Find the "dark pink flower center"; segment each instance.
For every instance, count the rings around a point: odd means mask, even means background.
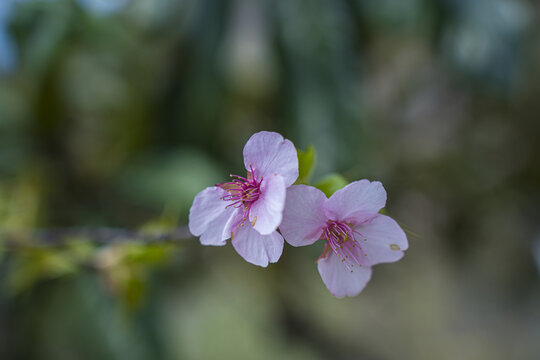
[[[351,226],[343,222],[331,220],[329,220],[323,232],[323,236],[327,239],[327,244],[325,248],[325,253],[328,247],[336,254],[350,271],[353,271],[354,265],[361,266],[361,256],[366,256],[355,237],[355,234],[362,236],[361,234],[351,228]]]
[[[239,225],[249,218],[249,213],[252,206],[259,198],[261,194],[261,190],[260,188],[263,178],[257,179],[255,172],[250,165],[250,171],[249,169],[245,178],[237,175],[229,175],[234,179],[233,181],[215,185],[227,191],[227,194],[220,199],[231,203],[225,207],[232,207],[239,208],[243,207],[243,213]]]

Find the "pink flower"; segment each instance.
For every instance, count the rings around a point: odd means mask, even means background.
[[[264,267],[279,260],[283,249],[283,238],[276,230],[281,222],[286,196],[286,189],[294,183],[298,176],[298,160],[296,150],[292,142],[273,132],[260,132],[253,135],[246,144],[243,151],[245,168],[248,174],[244,177],[232,175],[233,181],[207,188],[199,193],[195,198],[189,214],[189,229],[193,235],[200,236],[200,240],[203,245],[223,246],[228,238],[232,238],[232,244],[235,249],[246,261]]]
[[[408,249],[408,242],[404,232],[394,220],[377,212],[386,205],[386,193],[381,183],[362,180],[351,183],[328,198],[319,190],[313,187],[302,185],[296,185],[288,188],[283,220],[279,228],[286,241],[295,247],[309,245],[320,239],[326,240],[323,252],[317,261],[318,269],[323,281],[332,294],[337,297],[354,296],[360,293],[370,279],[373,264],[398,261],[404,255],[403,250]]]

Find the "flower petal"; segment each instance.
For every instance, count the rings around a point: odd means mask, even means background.
[[[252,206],[250,210],[249,220],[253,225],[254,229],[263,235],[267,235],[275,231],[281,222],[283,210],[285,205],[286,188],[282,177],[278,175],[275,175],[264,178],[260,186],[261,193],[258,199]]]
[[[357,239],[362,249],[366,255],[369,266],[379,263],[383,263],[394,262],[400,259],[405,254],[402,252],[408,248],[408,242],[405,234],[396,221],[387,216],[379,214],[368,222],[355,227],[355,231],[359,232],[362,236],[358,235]]]
[[[207,229],[204,231],[200,237],[200,241],[202,245],[217,246],[222,246],[226,244],[226,240],[231,237],[231,225],[241,216],[237,208],[231,207],[228,208],[208,225]]]
[[[345,296],[355,296],[359,294],[370,280],[372,271],[370,267],[360,267],[356,266],[350,270],[343,263],[332,251],[328,251],[326,257],[319,258],[317,264],[319,272],[323,281],[333,296],[338,298],[342,298]]]
[[[226,209],[227,203],[219,198],[223,197],[226,193],[226,191],[217,187],[209,187],[197,194],[190,209],[189,216],[189,229],[192,234],[196,236],[199,236],[207,230],[210,224],[224,213]]]
[[[377,181],[372,182],[365,180],[355,181],[334,193],[325,204],[325,212],[328,217],[333,220],[345,220],[354,221],[358,223],[369,220],[373,215],[378,213],[379,210],[385,206],[386,200],[386,192],[382,184]]]
[[[264,131],[252,135],[246,144],[243,151],[245,168],[249,171],[251,166],[255,170],[256,176],[265,178],[276,174],[280,175],[284,178],[285,186],[288,187],[294,183],[298,176],[298,159],[296,150],[292,142],[283,138],[280,134],[273,132],[268,132]]]
[[[279,233],[275,232],[268,235],[262,235],[254,229],[250,224],[246,222],[245,225],[239,228],[234,235],[232,239],[232,244],[237,252],[247,261],[258,266],[265,267],[270,263],[276,263],[282,254],[284,240]]]
[[[283,214],[283,219],[279,228],[283,236],[288,243],[294,246],[301,246],[310,245],[320,238],[327,219],[324,213],[324,204],[327,200],[326,196],[319,190],[313,187],[304,185],[292,185],[287,191],[287,195],[285,207]]]

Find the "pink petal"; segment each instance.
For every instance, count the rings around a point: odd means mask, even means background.
[[[251,206],[249,219],[255,229],[262,235],[267,235],[275,231],[281,222],[283,209],[285,205],[286,188],[282,177],[278,175],[275,175],[264,178],[260,186],[261,193],[256,202]]]
[[[283,236],[288,243],[294,246],[301,246],[310,245],[320,238],[327,219],[324,213],[324,204],[327,200],[326,196],[319,190],[313,187],[304,185],[294,185],[287,189],[287,197],[282,222],[279,228]]]
[[[256,176],[265,178],[277,174],[284,178],[285,186],[288,187],[294,183],[298,176],[298,161],[296,149],[291,141],[285,139],[278,133],[263,131],[252,135],[246,144],[243,150],[245,167],[249,171],[251,166],[255,170]]]
[[[217,187],[209,187],[197,194],[190,209],[189,216],[189,229],[192,234],[196,236],[199,236],[208,229],[210,224],[224,213],[228,202],[219,199],[226,194],[226,191]]]
[[[250,224],[246,222],[245,225],[239,228],[234,235],[232,239],[232,243],[236,251],[247,261],[251,263],[265,268],[269,262],[273,263],[277,262],[282,253],[284,240],[279,233],[275,232],[268,235],[262,235],[255,230],[253,228]]]
[[[345,296],[355,296],[359,294],[370,280],[371,276],[371,268],[362,266],[363,267],[355,266],[352,269],[352,273],[334,252],[328,251],[326,257],[319,258],[317,264],[319,272],[323,281],[333,296],[338,298],[342,298]]]
[[[378,181],[370,182],[366,180],[352,182],[352,183],[334,193],[325,204],[325,212],[328,217],[333,220],[342,220],[354,221],[358,223],[369,220],[373,215],[378,213],[379,210],[385,206],[386,200],[386,192],[382,184]]]
[[[357,235],[358,242],[366,255],[369,266],[379,263],[383,263],[394,262],[400,259],[405,254],[402,252],[408,248],[408,242],[405,234],[396,221],[387,216],[379,214],[368,222],[355,227],[355,231],[359,232],[363,236]]]
[[[208,228],[204,231],[200,237],[200,241],[202,245],[217,246],[222,246],[226,244],[226,240],[231,237],[231,225],[237,221],[239,216],[241,216],[237,208],[232,207],[225,209],[225,211],[209,224]]]

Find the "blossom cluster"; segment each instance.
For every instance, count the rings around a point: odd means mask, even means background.
[[[231,175],[231,181],[206,188],[195,197],[189,216],[189,227],[192,234],[199,237],[203,245],[222,246],[230,238],[234,248],[247,262],[264,267],[279,260],[283,250],[284,240],[293,246],[307,246],[319,240],[325,241],[324,249],[317,261],[318,270],[324,283],[333,295],[339,298],[359,294],[370,279],[373,265],[400,260],[408,246],[406,235],[393,219],[380,213],[386,202],[386,191],[380,182],[364,180],[356,181],[337,191],[329,198],[319,189],[306,185],[293,185],[298,177],[298,159],[296,150],[292,142],[273,132],[260,132],[253,135],[245,145],[243,153],[246,176]]]

